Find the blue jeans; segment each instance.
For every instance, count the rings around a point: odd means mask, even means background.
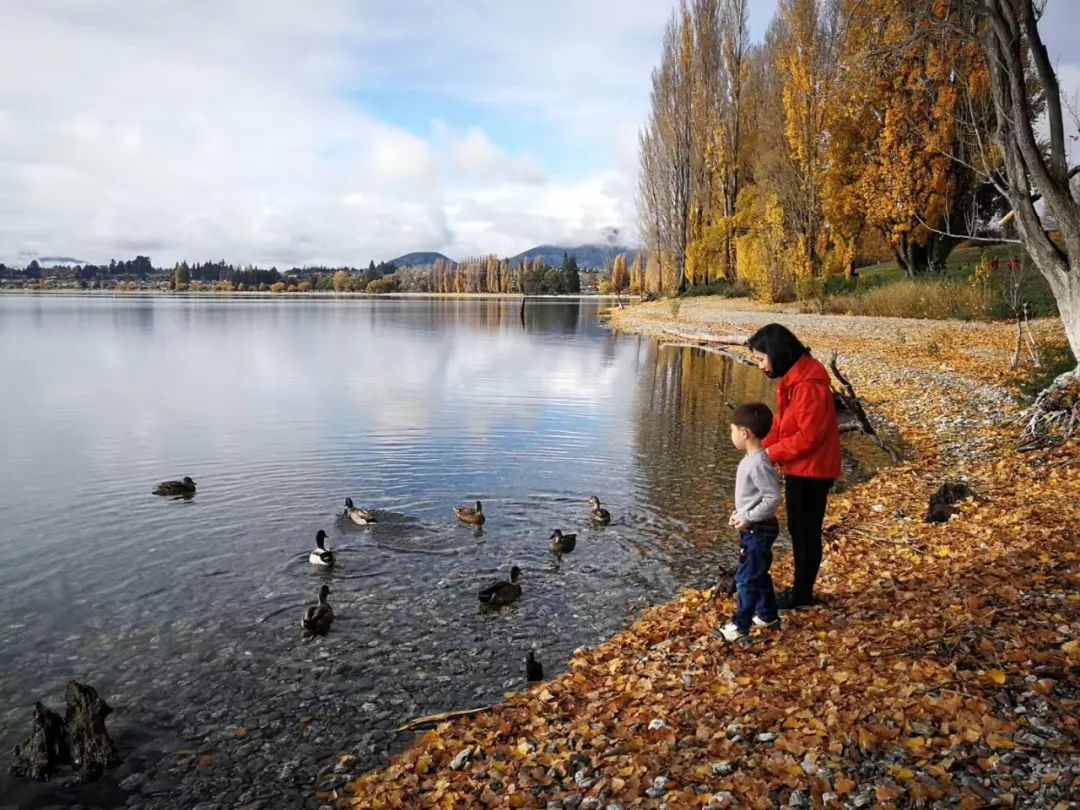
[[[774,521],[752,524],[748,530],[740,531],[740,563],[735,576],[737,595],[737,607],[733,620],[740,631],[746,633],[750,631],[755,612],[763,621],[772,621],[778,617],[777,605],[770,570],[772,559],[772,546],[779,533],[779,525]]]

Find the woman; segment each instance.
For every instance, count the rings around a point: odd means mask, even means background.
[[[794,585],[777,596],[778,608],[792,609],[812,604],[814,586],[822,558],[822,530],[828,492],[841,471],[840,442],[835,405],[828,371],[786,327],[773,323],[763,327],[750,337],[747,344],[762,371],[777,380],[777,409],[770,432],[762,443],[772,463],[785,474],[785,498],[789,533],[792,539],[794,562]]]

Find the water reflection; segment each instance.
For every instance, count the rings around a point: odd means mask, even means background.
[[[396,694],[401,715],[446,709],[441,703],[493,700],[520,677],[520,649],[535,645],[553,674],[579,645],[596,643],[622,626],[634,605],[668,598],[682,584],[697,584],[731,561],[731,546],[716,541],[730,502],[735,453],[729,445],[725,403],[715,383],[729,375],[729,398],[771,400],[762,377],[700,352],[660,348],[643,338],[615,336],[599,323],[597,302],[528,301],[522,328],[519,300],[263,300],[0,297],[0,456],[0,694],[0,745],[16,742],[34,699],[58,697],[67,677],[86,677],[123,707],[117,727],[155,741],[203,726],[206,712],[221,726],[245,722],[231,714],[255,700],[270,715],[287,717],[289,729],[319,698],[297,646],[295,611],[313,599],[319,583],[332,577],[339,620],[330,637],[336,666],[362,673],[372,695]],[[520,564],[525,594],[509,613],[493,616],[478,613],[474,588]],[[345,496],[402,517],[366,529],[338,520]],[[317,528],[325,528],[342,563],[334,572],[313,572],[305,560]],[[190,504],[151,497],[153,483],[187,474],[200,483]],[[449,506],[480,498],[489,518],[481,534],[455,524]],[[549,533],[555,527],[578,533],[578,548],[559,562],[548,553]],[[596,494],[615,516],[606,529],[589,526],[587,497]],[[428,694],[432,677],[462,690],[455,700]],[[290,740],[284,733],[266,757],[287,760]],[[356,704],[348,728],[371,728]],[[356,740],[327,738],[326,747],[343,750]],[[432,660],[396,656],[421,648]]]

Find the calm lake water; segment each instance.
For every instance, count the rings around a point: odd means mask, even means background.
[[[117,710],[110,724],[126,756],[152,771],[176,748],[193,745],[216,729],[252,725],[256,712],[320,716],[317,695],[336,695],[358,713],[364,703],[386,711],[364,727],[390,727],[415,714],[482,702],[521,685],[523,652],[535,647],[550,674],[562,669],[573,648],[611,636],[640,605],[667,599],[682,585],[709,584],[731,567],[733,542],[726,527],[736,456],[729,444],[726,400],[772,399],[771,387],[757,372],[697,351],[659,348],[649,339],[613,335],[599,320],[596,300],[530,302],[522,325],[516,300],[261,300],[1,296],[0,317],[0,741],[5,751],[26,735],[35,699],[60,708],[64,683],[73,677],[93,684]],[[515,563],[523,569],[523,599],[500,613],[479,611],[475,591]],[[304,645],[298,617],[326,580],[338,618],[328,638]],[[337,706],[316,751],[332,756],[358,722]],[[156,482],[186,475],[199,483],[195,499],[178,503],[149,494]],[[340,518],[344,497],[387,514],[374,528],[346,526]],[[317,570],[305,560],[321,527],[341,560],[332,573]],[[450,506],[482,499],[488,519],[481,533],[456,524]],[[559,563],[546,550],[555,527],[578,532],[578,549]],[[290,746],[296,716],[266,719],[268,744]],[[590,528],[586,499],[596,493],[616,518],[607,529]],[[274,750],[266,750],[267,771],[281,769]]]

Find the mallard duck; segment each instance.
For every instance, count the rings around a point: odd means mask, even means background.
[[[479,591],[479,602],[493,606],[501,606],[509,604],[515,601],[521,596],[522,590],[518,582],[521,570],[515,565],[510,571],[510,581],[495,581]]]
[[[332,551],[326,549],[325,542],[327,538],[326,532],[320,529],[317,533],[316,538],[316,548],[311,551],[308,559],[311,564],[323,566],[332,566],[334,563],[334,556]]]
[[[549,539],[552,540],[550,548],[551,552],[558,555],[566,554],[574,550],[576,546],[576,534],[563,534],[561,530],[555,529]]]
[[[460,522],[472,525],[482,525],[485,521],[485,517],[483,511],[482,503],[478,500],[473,508],[462,506],[454,506],[453,509],[455,515]]]
[[[593,508],[590,514],[592,522],[599,525],[607,525],[611,520],[611,513],[606,509],[601,507],[599,499],[595,496],[592,496],[589,501]]]
[[[196,484],[190,477],[185,476],[181,481],[166,481],[161,483],[153,490],[153,494],[161,496],[184,497],[190,497],[194,495],[196,490]]]
[[[307,608],[302,619],[302,627],[310,635],[326,635],[334,619],[333,608],[327,603],[327,597],[331,592],[329,586],[324,584],[320,588],[318,604]]]
[[[355,507],[352,499],[347,497],[345,500],[345,514],[355,523],[359,525],[365,525],[377,522],[374,512]]]
[[[544,676],[542,663],[535,658],[535,653],[531,650],[527,653],[525,661],[527,678],[528,682],[534,682],[543,680]]]

